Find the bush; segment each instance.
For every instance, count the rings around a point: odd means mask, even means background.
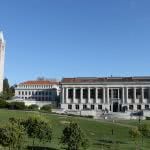
[[[146,120],[150,120],[150,117],[146,117]]]
[[[5,100],[0,100],[0,108],[7,108],[8,104]]]
[[[33,104],[27,107],[29,108],[27,109],[32,110],[38,110],[39,106],[35,104]]]
[[[49,105],[45,105],[40,108],[40,110],[47,112],[51,112],[52,108],[50,104]]]
[[[35,143],[35,139],[37,138],[39,141],[44,143],[45,142],[51,142],[52,136],[52,131],[51,124],[46,119],[41,117],[42,116],[34,116],[32,117],[27,118],[29,119],[23,120],[21,121],[21,125],[23,125],[26,130],[27,134],[30,138],[33,138],[33,146]]]
[[[8,109],[11,109],[22,110],[26,109],[25,103],[23,102],[10,102],[12,103],[8,103]]]

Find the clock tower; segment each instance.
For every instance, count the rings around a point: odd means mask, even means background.
[[[4,67],[5,53],[5,42],[3,34],[4,33],[0,31],[0,92],[4,91],[3,90],[3,86],[4,72]]]

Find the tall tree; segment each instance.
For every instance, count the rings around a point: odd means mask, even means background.
[[[9,91],[9,87],[10,89],[8,79],[6,77],[3,81],[3,91],[8,93]]]
[[[63,136],[62,134],[61,140],[60,142],[65,145],[67,150],[79,150],[80,148],[87,149],[88,145],[88,141],[85,137],[85,136],[81,130],[78,124],[73,122],[72,122],[68,125],[70,126],[66,126],[63,131]]]

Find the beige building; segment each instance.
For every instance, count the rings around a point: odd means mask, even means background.
[[[85,109],[94,110],[107,110],[113,112],[118,112],[128,110],[136,110],[149,109],[150,105],[150,77],[114,77],[90,78],[86,77],[80,78],[63,78],[61,84],[61,108],[65,110],[87,110]]]
[[[34,80],[36,81],[32,80],[34,81],[28,81],[18,84],[16,88],[15,89],[15,97],[18,98],[25,100],[29,100],[42,101],[56,101],[59,94],[59,82],[52,81],[46,80]]]
[[[0,31],[0,92],[4,91],[3,90],[3,86],[4,72],[4,66],[5,52],[5,41],[3,36],[3,32]]]

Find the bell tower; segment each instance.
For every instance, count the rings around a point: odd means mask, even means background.
[[[4,67],[5,53],[5,42],[3,34],[4,33],[0,31],[0,92],[4,91],[3,90],[3,86],[4,72]]]

